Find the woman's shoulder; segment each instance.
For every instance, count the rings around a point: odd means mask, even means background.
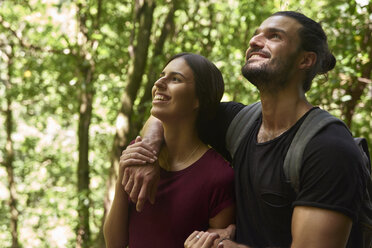
[[[233,177],[233,170],[229,162],[221,155],[216,151],[212,148],[209,148],[200,160],[201,166],[204,170],[208,172],[208,175],[216,177]]]
[[[212,163],[212,162],[219,166],[226,166],[230,167],[230,163],[226,160],[225,160],[223,156],[214,149],[210,147],[205,153],[203,156],[205,160],[206,160]]]

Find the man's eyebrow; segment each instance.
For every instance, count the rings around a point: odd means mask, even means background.
[[[281,33],[286,34],[286,33],[283,29],[275,28],[268,28],[268,31],[272,33]]]
[[[267,28],[267,29],[266,31],[270,33],[281,33],[286,34],[286,33],[283,29],[277,28]],[[254,35],[256,35],[262,30],[260,29],[256,29],[254,33]]]

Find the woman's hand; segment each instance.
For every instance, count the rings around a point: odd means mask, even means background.
[[[214,244],[215,240],[216,240],[220,237],[219,236],[217,233],[213,233],[200,231],[194,231],[186,240],[184,244],[184,247],[187,248],[212,248]]]
[[[232,224],[227,227],[223,229],[217,229],[211,228],[206,231],[208,232],[198,231],[194,231],[186,240],[184,244],[184,248],[219,248],[226,247],[224,248],[231,247],[247,247],[245,246],[241,246],[232,241],[235,237],[235,230],[236,228],[234,224]]]

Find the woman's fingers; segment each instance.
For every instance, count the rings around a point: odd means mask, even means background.
[[[196,231],[194,231],[186,240],[184,244],[184,247],[186,248],[197,247],[195,246],[204,232]]]
[[[205,232],[201,231],[194,231],[186,240],[184,244],[184,247],[187,248],[210,248],[212,247],[214,242],[219,236],[218,234],[214,233]]]

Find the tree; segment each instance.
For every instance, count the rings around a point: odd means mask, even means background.
[[[77,247],[90,247],[90,228],[89,219],[90,215],[89,211],[90,199],[90,176],[89,153],[89,131],[92,115],[92,105],[94,94],[95,68],[96,66],[96,53],[99,43],[94,37],[94,33],[99,33],[102,1],[98,0],[95,7],[97,11],[93,16],[90,12],[92,6],[82,2],[77,3],[77,20],[79,28],[78,34],[81,34],[84,38],[83,44],[77,46],[76,59],[79,61],[78,66],[78,77],[80,82],[79,97],[79,122],[78,126],[79,152],[79,158],[77,170],[78,202],[78,207],[79,221],[77,233]]]
[[[371,3],[363,0],[351,1],[320,0],[286,1],[276,0],[268,1],[152,0],[118,1],[87,0],[71,1],[37,0],[33,1],[17,0],[0,0],[0,121],[3,127],[0,131],[0,232],[0,246],[49,247],[105,247],[101,230],[104,218],[110,206],[121,151],[139,132],[150,111],[151,103],[151,89],[164,65],[171,56],[180,52],[200,53],[215,63],[224,76],[225,86],[224,101],[233,100],[247,104],[258,100],[258,92],[240,73],[250,38],[259,24],[273,12],[286,9],[297,10],[321,22],[328,36],[329,45],[337,60],[336,67],[325,77],[317,77],[307,95],[309,100],[345,120],[356,136],[367,137],[370,143],[372,139],[371,54]]]
[[[8,177],[9,200],[10,214],[10,228],[12,240],[11,248],[16,248],[20,247],[18,237],[18,217],[19,213],[17,207],[17,192],[14,178],[14,148],[12,136],[14,129],[14,125],[13,112],[12,108],[13,102],[14,92],[12,84],[13,72],[14,48],[14,44],[10,43],[11,44],[0,44],[5,49],[1,49],[1,53],[2,57],[6,62],[6,78],[1,80],[5,84],[6,107],[4,111],[5,117],[6,143],[4,150],[5,155],[4,160],[0,162],[6,169]]]

